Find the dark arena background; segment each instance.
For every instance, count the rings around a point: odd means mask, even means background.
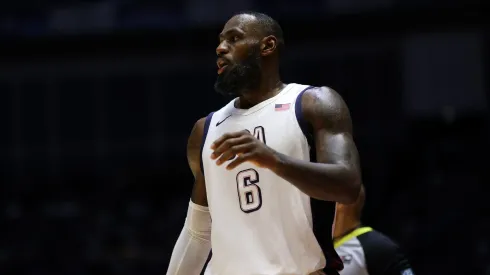
[[[356,141],[359,148],[367,194],[364,222],[394,238],[406,252],[417,275],[455,274],[490,275],[489,163],[489,27],[483,21],[489,14],[481,1],[403,0],[298,0],[268,1],[236,0],[136,1],[132,0],[50,1],[17,0],[0,3],[0,160],[0,274],[65,275],[103,275],[165,274],[172,249],[184,222],[193,179],[186,158],[186,141],[195,121],[224,105],[226,101],[213,91],[216,76],[215,51],[220,30],[231,14],[244,10],[255,10],[267,13],[278,20],[285,32],[286,50],[282,66],[283,81],[333,87],[344,97],[352,113]]]

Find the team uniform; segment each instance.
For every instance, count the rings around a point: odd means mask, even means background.
[[[335,217],[335,203],[315,200],[269,170],[257,167],[248,161],[229,171],[225,169],[226,163],[218,167],[210,157],[212,153],[211,144],[225,133],[239,131],[246,129],[258,139],[276,151],[294,158],[307,161],[315,161],[315,150],[311,128],[303,119],[301,107],[301,98],[304,92],[313,87],[299,84],[289,84],[277,95],[246,110],[234,108],[234,100],[218,111],[207,115],[202,144],[202,168],[206,181],[207,198],[212,221],[211,238],[212,257],[205,271],[205,275],[293,275],[309,275],[321,270],[328,274],[338,274],[336,270],[342,270],[342,263],[333,246],[332,229]]]
[[[394,242],[380,232],[376,231],[369,227],[360,227],[347,234],[335,242],[335,247],[344,264],[344,268],[339,275],[412,275],[414,274],[408,261],[399,248]]]

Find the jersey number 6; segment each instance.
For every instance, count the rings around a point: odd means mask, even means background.
[[[258,172],[254,169],[246,169],[238,173],[236,177],[237,187],[238,194],[240,207],[242,211],[246,213],[250,213],[256,211],[260,209],[262,205],[262,201],[261,190],[257,183],[259,183],[259,176]]]

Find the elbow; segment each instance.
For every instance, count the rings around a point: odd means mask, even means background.
[[[334,201],[343,204],[352,204],[356,202],[359,196],[361,189],[361,183],[360,176],[356,173],[350,171],[346,173],[345,172],[344,176],[340,177],[335,180],[328,180],[332,184],[323,185],[321,190],[316,194],[322,194],[321,196],[317,196],[309,195],[316,199],[328,201]]]
[[[361,184],[360,175],[356,172],[351,172],[349,176],[345,180],[342,185],[345,188],[342,188],[342,196],[338,196],[342,199],[337,202],[339,202],[343,204],[351,204],[356,202],[360,193],[361,188]]]
[[[354,182],[348,183],[348,187],[346,187],[345,193],[343,197],[344,197],[342,202],[341,200],[340,203],[345,204],[352,204],[356,202],[358,198],[360,191],[361,187],[360,183],[356,181],[357,182]]]

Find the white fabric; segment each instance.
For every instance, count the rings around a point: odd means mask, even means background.
[[[213,222],[212,229],[212,242],[213,256],[206,270],[206,275],[246,275],[259,274],[264,275],[309,274],[325,266],[325,258],[312,230],[312,217],[309,197],[294,186],[267,169],[258,167],[247,161],[231,171],[225,168],[229,161],[218,167],[210,157],[212,151],[210,147],[213,142],[227,132],[247,130],[266,145],[283,154],[302,160],[309,161],[309,145],[298,123],[295,112],[295,105],[298,95],[309,86],[297,84],[289,84],[277,95],[258,104],[247,110],[241,110],[234,107],[234,100],[213,114],[206,137],[202,155],[208,202]]]
[[[344,264],[344,270],[340,271],[340,275],[369,275],[367,269],[366,261],[365,256],[364,250],[358,238],[354,237],[344,243],[336,249],[337,253],[341,258]]]
[[[211,246],[210,238],[211,234],[211,220],[208,207],[206,207],[195,204],[191,201],[189,205],[187,216],[183,229],[174,247],[168,269],[166,275],[199,275],[201,272],[210,252]]]

